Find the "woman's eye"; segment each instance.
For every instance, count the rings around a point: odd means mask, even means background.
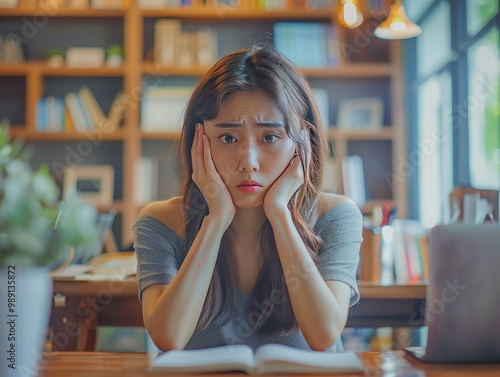
[[[275,135],[272,134],[264,136],[263,141],[267,143],[271,143],[277,141],[275,140],[279,139],[279,137]]]
[[[236,142],[236,138],[234,136],[230,135],[224,135],[218,138],[223,142],[223,143],[228,144]]]

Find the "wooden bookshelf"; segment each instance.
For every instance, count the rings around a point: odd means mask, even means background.
[[[206,71],[207,67],[161,67],[151,61],[150,50],[154,22],[161,18],[177,18],[188,24],[239,29],[240,25],[252,27],[256,34],[241,41],[240,47],[247,47],[277,21],[337,22],[332,10],[315,10],[296,8],[284,10],[257,10],[208,6],[173,9],[139,9],[135,0],[128,0],[124,9],[108,10],[57,8],[49,14],[43,8],[22,6],[15,9],[0,9],[0,31],[13,32],[21,28],[22,23],[44,14],[48,20],[26,44],[26,63],[0,64],[0,80],[5,81],[10,91],[0,91],[0,118],[11,117],[12,136],[21,137],[40,148],[56,148],[59,144],[62,157],[66,147],[77,145],[89,139],[85,133],[53,132],[36,132],[36,110],[38,99],[48,95],[61,95],[87,84],[95,90],[97,98],[106,113],[116,92],[122,90],[127,96],[125,117],[118,131],[101,134],[103,145],[96,146],[105,156],[108,146],[117,147],[121,164],[118,185],[122,196],[112,206],[120,211],[122,225],[121,244],[126,247],[133,241],[132,227],[140,208],[136,202],[134,189],[137,176],[135,167],[140,156],[147,154],[144,143],[163,143],[171,145],[179,142],[179,133],[157,132],[143,132],[140,127],[140,103],[144,77],[153,77],[164,83],[170,80],[187,80],[191,85]],[[358,46],[359,55],[347,56],[341,54],[339,66],[301,70],[313,86],[319,84],[328,87],[333,94],[329,118],[330,124],[335,125],[335,108],[344,95],[346,84],[351,96],[363,96],[366,87],[373,92],[379,90],[384,98],[386,116],[384,128],[374,131],[349,131],[333,127],[326,131],[339,159],[354,150],[376,148],[386,157],[385,166],[375,158],[369,158],[381,171],[390,170],[396,175],[399,162],[405,155],[404,98],[400,41],[374,41],[366,46]],[[45,61],[40,47],[53,48],[53,43],[66,42],[65,48],[84,43],[102,47],[117,43],[124,45],[124,64],[117,68],[91,68],[51,67]],[[407,195],[404,180],[395,180],[392,186],[385,188],[386,193],[368,202],[365,211],[391,195],[401,217],[406,217]],[[356,40],[355,31],[348,31],[339,27],[340,46]],[[104,31],[97,38],[88,27],[89,23]],[[230,51],[223,39],[219,39],[219,53]],[[365,17],[368,21],[379,13],[368,12]],[[370,51],[375,52],[376,59],[370,61]],[[359,32],[366,33],[369,27],[360,27]],[[385,51],[381,60],[379,51]],[[16,103],[12,107],[6,103]]]
[[[60,66],[50,66],[44,61],[33,61],[29,62],[12,64],[4,64],[0,63],[0,76],[21,75],[26,75],[31,72],[37,72],[45,76],[122,76],[125,72],[124,67],[112,68],[108,67],[88,68],[77,68],[64,65]]]
[[[7,8],[0,8],[0,16],[9,16],[16,17],[26,16],[49,17],[96,17],[117,18],[124,17],[126,11],[119,9],[115,10],[95,9],[89,8],[75,9],[71,9],[63,5],[63,3],[56,3],[49,5],[42,6],[32,5],[24,5],[22,0],[19,6],[11,9]]]
[[[88,140],[91,133],[66,132],[68,131],[54,132],[36,132],[38,131],[25,130],[23,126],[17,126],[10,128],[10,132],[13,137],[18,137],[30,141],[75,141]],[[124,140],[124,130],[122,129],[109,133],[101,132],[97,130],[94,132],[98,133],[98,137],[103,140],[116,141],[120,141]]]
[[[315,10],[298,8],[294,8],[286,10],[241,9],[222,5],[218,6],[214,5],[209,5],[205,6],[197,6],[182,8],[156,9],[142,9],[141,13],[143,17],[161,17],[187,19],[210,20],[240,20],[253,22],[257,22],[264,19],[272,20],[281,19],[293,19],[299,21],[307,20],[312,21],[327,21],[331,18],[333,13],[328,10]]]

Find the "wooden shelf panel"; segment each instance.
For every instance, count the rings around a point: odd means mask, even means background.
[[[233,8],[229,6],[223,6],[208,5],[206,6],[198,6],[178,8],[148,9],[139,9],[139,13],[144,17],[156,18],[161,17],[184,18],[194,19],[217,20],[222,21],[228,19],[244,20],[249,21],[253,20],[258,21],[267,19],[274,20],[285,20],[289,19],[298,20],[311,20],[330,21],[335,15],[333,10],[323,9],[292,8],[283,10],[261,9],[253,9]],[[48,10],[44,8],[35,6],[21,6],[11,9],[6,8],[0,9],[0,16],[23,16],[46,15],[49,17],[91,17],[114,18],[124,17],[127,10],[121,9],[112,10],[87,8],[81,9],[72,9],[64,7],[54,8],[50,8],[50,15]],[[374,18],[387,17],[387,12],[376,10],[363,11],[364,16],[369,19]]]
[[[384,127],[380,130],[368,131],[352,131],[333,129],[327,129],[327,138],[332,139],[337,139],[342,138],[348,140],[392,140],[393,134],[391,127]],[[161,139],[172,140],[180,138],[180,133],[174,132],[141,132],[141,137],[144,139]]]
[[[29,70],[28,64],[24,63],[18,63],[14,64],[0,63],[0,76],[22,76],[26,75]]]
[[[125,70],[123,66],[114,68],[109,67],[89,68],[75,68],[66,66],[56,67],[49,67],[48,65],[44,65],[41,69],[42,75],[49,76],[106,76],[123,76]]]
[[[211,20],[244,20],[249,21],[253,20],[257,21],[266,20],[285,20],[289,19],[298,20],[318,20],[329,21],[333,14],[331,10],[318,10],[298,8],[283,10],[244,9],[232,8],[229,6],[221,6],[217,7],[213,5],[212,6],[159,9],[141,9],[142,17],[164,17],[198,19]]]
[[[89,131],[89,133],[52,132],[41,132],[31,131],[18,127],[11,127],[10,131],[11,137],[19,137],[29,141],[66,141],[90,140],[95,140],[99,132],[98,130],[93,131]],[[102,137],[102,140],[113,141],[120,141],[124,139],[124,129],[120,129],[111,133],[100,132],[99,137]]]
[[[364,299],[372,298],[397,299],[425,299],[427,286],[426,283],[410,285],[380,285],[380,283],[374,283],[362,281],[358,281],[358,285],[361,297]]]
[[[50,11],[41,7],[35,7],[21,6],[13,9],[0,9],[0,16],[28,16],[43,15],[49,17],[104,17],[108,18],[113,17],[124,17],[125,11],[123,10],[103,10],[87,8],[85,9],[70,9],[62,7],[53,9],[51,6]]]
[[[360,77],[364,78],[369,77],[391,77],[393,68],[390,64],[378,63],[380,64],[367,64],[353,63],[336,67],[314,68],[301,68],[300,70],[304,75],[312,77],[329,77],[352,78]]]
[[[305,75],[311,77],[337,77],[341,78],[390,77],[392,73],[393,67],[389,64],[354,64],[350,65],[344,65],[337,67],[311,68],[300,68],[300,71]],[[176,66],[167,67],[158,65],[153,62],[144,62],[142,68],[143,74],[159,75],[190,76],[201,76],[210,68],[205,66],[182,67]]]
[[[167,76],[171,75],[176,76],[201,76],[207,71],[209,67],[203,66],[182,67],[178,66],[162,66],[157,64],[153,62],[145,62],[142,66],[142,74],[159,75],[163,75]]]
[[[27,62],[12,64],[0,64],[0,76],[19,76],[26,75],[30,72],[36,71],[45,76],[124,76],[125,68],[124,66],[113,68],[104,66],[97,68],[75,68],[64,65],[59,67],[55,67],[49,66],[45,61],[27,61]]]
[[[379,130],[343,130],[339,129],[331,128],[327,130],[327,137],[331,139],[361,140],[392,140],[393,136],[393,130],[391,126],[386,126]]]
[[[169,141],[167,140],[175,141],[180,139],[181,134],[178,132],[145,132],[141,131],[141,138],[144,140],[164,140]]]

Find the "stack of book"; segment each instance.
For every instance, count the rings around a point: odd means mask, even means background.
[[[73,132],[88,132],[96,129],[105,132],[111,132],[116,130],[119,126],[125,110],[125,98],[121,92],[117,94],[107,115],[103,111],[90,88],[84,85],[81,89],[76,92],[69,92],[63,97],[48,96],[40,99],[37,104],[36,115],[36,128],[38,132],[60,132],[64,131]]]
[[[382,227],[381,236],[380,256],[381,262],[381,281],[385,284],[389,284],[395,281],[399,284],[413,284],[427,281],[429,277],[429,262],[428,231],[422,224],[415,220],[404,220],[398,219],[393,221],[392,225],[387,225]]]

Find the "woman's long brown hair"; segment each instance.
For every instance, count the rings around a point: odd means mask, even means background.
[[[222,103],[231,93],[260,90],[272,99],[284,117],[286,132],[295,144],[304,169],[305,182],[292,197],[288,205],[293,221],[313,260],[317,266],[317,254],[322,242],[311,230],[319,193],[322,183],[326,145],[326,140],[318,110],[308,83],[293,64],[273,49],[266,47],[254,47],[237,51],[223,57],[203,76],[193,92],[187,107],[181,139],[181,159],[184,175],[182,192],[185,215],[186,254],[190,248],[201,226],[202,220],[208,213],[208,206],[202,194],[192,179],[191,149],[195,132],[195,125],[215,118]],[[253,331],[260,333],[291,330],[298,326],[293,312],[284,275],[294,272],[282,270],[271,225],[267,220],[261,230],[260,243],[263,263],[248,302],[247,312]],[[232,275],[233,266],[230,249],[230,242],[226,234],[222,239],[215,268],[197,326],[202,329],[215,320],[223,322],[228,316],[232,304],[234,283]]]

